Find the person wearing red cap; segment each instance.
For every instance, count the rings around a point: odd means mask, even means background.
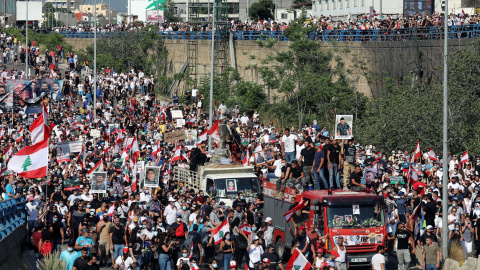
[[[125,247],[121,250],[123,251],[123,255],[118,257],[115,261],[114,268],[117,269],[123,269],[130,270],[136,267],[136,265],[131,257],[129,257],[129,248],[127,247]]]
[[[326,261],[323,255],[324,250],[322,249],[318,249],[316,252],[316,256],[314,259],[312,266],[314,269],[318,269],[322,270],[326,265]]]

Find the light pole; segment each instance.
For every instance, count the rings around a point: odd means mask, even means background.
[[[448,221],[446,217],[448,216],[448,209],[447,205],[448,199],[448,162],[447,158],[448,152],[448,110],[448,51],[448,0],[445,0],[444,25],[444,51],[443,55],[444,61],[443,94],[443,148],[442,166],[443,170],[442,189],[442,205],[443,203],[442,212],[443,217],[442,224],[443,229],[442,236],[442,249],[443,257],[445,260],[448,256],[448,238],[447,234],[448,230]]]
[[[94,113],[93,111],[94,120],[96,117],[96,90],[97,84],[96,86],[97,81],[97,77],[96,66],[97,59],[96,55],[97,51],[97,20],[96,7],[97,1],[95,0],[94,7],[94,21],[95,19],[94,26],[94,79],[93,83],[94,99],[94,105],[93,103]]]
[[[25,58],[25,80],[29,79],[28,78],[28,63],[29,59],[28,44],[28,0],[26,2],[26,24],[25,28],[26,30],[26,34],[25,53],[26,51]]]
[[[212,31],[211,52],[211,74],[210,83],[209,114],[209,128],[211,128],[213,123],[213,89],[214,75],[215,51],[215,11],[216,1],[218,0],[213,0],[212,15]],[[211,151],[212,149],[212,139],[210,135],[208,138],[208,150]]]

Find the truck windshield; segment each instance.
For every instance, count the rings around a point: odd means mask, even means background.
[[[230,178],[226,179],[214,179],[215,187],[217,191],[217,196],[222,197],[236,197],[240,191],[244,192],[246,197],[251,193],[258,193],[258,179],[254,178]]]
[[[331,228],[354,228],[377,227],[384,226],[385,223],[384,216],[383,204],[369,205],[357,205],[335,205],[327,207],[328,225]]]

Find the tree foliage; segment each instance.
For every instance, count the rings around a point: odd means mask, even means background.
[[[443,133],[443,100],[442,85],[438,84],[426,85],[421,84],[413,85],[397,85],[385,82],[389,85],[389,89],[374,99],[369,100],[364,117],[358,120],[357,133],[357,138],[364,143],[374,143],[384,151],[388,150],[405,149],[412,151],[418,139],[423,151],[431,147],[437,154],[441,153]],[[480,124],[477,120],[480,110],[480,85],[478,81],[480,74],[480,41],[476,40],[469,47],[450,54],[449,61],[448,106],[448,148],[451,153],[459,154],[467,150],[476,157],[480,156]]]
[[[127,72],[132,69],[141,70],[150,75],[154,75],[157,80],[157,89],[164,90],[168,87],[171,80],[166,77],[168,51],[165,48],[163,40],[159,34],[153,31],[142,32],[130,31],[123,33],[118,33],[118,35],[110,38],[97,39],[97,69],[110,67],[119,72]],[[90,45],[86,50],[82,50],[78,52],[80,61],[88,60],[91,64],[93,62],[94,46]]]
[[[341,70],[343,66],[339,58],[336,70],[329,65],[333,55],[321,52],[320,43],[309,38],[308,34],[313,31],[314,27],[304,27],[303,23],[306,19],[306,15],[302,14],[298,19],[292,22],[285,32],[290,42],[289,49],[284,51],[275,51],[274,40],[257,41],[260,46],[273,49],[274,53],[262,61],[263,65],[259,71],[266,88],[275,89],[281,97],[276,97],[278,104],[282,110],[275,105],[265,109],[265,113],[274,117],[278,113],[282,114],[275,118],[282,118],[283,125],[288,126],[292,125],[299,126],[316,119],[322,125],[333,126],[336,114],[354,114],[358,116],[365,101],[364,97],[358,93],[354,93],[343,76]],[[296,116],[294,121],[292,114]],[[336,80],[332,80],[335,75]]]
[[[258,0],[260,1],[251,4],[248,11],[250,19],[255,20],[267,19],[272,18],[272,20],[274,16],[272,12],[275,8],[275,6],[272,0]]]

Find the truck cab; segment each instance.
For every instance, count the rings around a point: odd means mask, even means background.
[[[273,217],[274,233],[274,241],[278,254],[282,256],[288,253],[287,249],[291,248],[292,236],[289,232],[289,228],[295,229],[292,223],[288,224],[283,216],[290,209],[292,197],[296,197],[298,203],[303,199],[308,204],[304,209],[309,213],[295,213],[303,216],[304,225],[308,228],[313,223],[320,236],[329,235],[324,242],[324,249],[328,254],[336,244],[339,237],[343,237],[347,252],[347,257],[351,266],[367,266],[371,264],[371,259],[376,252],[377,246],[381,245],[385,246],[387,241],[384,197],[372,194],[339,190],[335,190],[330,193],[325,190],[319,190],[305,191],[298,195],[293,189],[285,188],[285,198],[279,200],[273,196],[275,192],[275,183],[263,183],[265,205],[270,205],[274,207],[265,207],[265,216]]]

